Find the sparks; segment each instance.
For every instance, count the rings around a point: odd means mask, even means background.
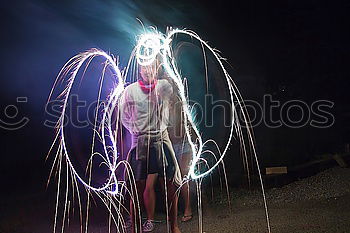
[[[222,163],[232,140],[235,134],[241,144],[244,157],[247,158],[247,146],[250,147],[255,160],[260,178],[262,192],[264,200],[268,231],[270,232],[270,228],[265,194],[254,143],[253,136],[249,122],[249,117],[244,106],[242,97],[237,87],[224,66],[223,59],[219,54],[194,32],[186,30],[177,29],[169,30],[167,34],[163,34],[154,30],[149,33],[140,35],[136,46],[133,51],[128,64],[123,75],[118,67],[114,58],[103,51],[97,49],[93,49],[78,55],[72,58],[64,65],[57,78],[53,90],[56,86],[56,83],[63,78],[68,80],[66,87],[62,94],[64,100],[60,117],[58,123],[58,136],[60,152],[57,161],[61,161],[65,160],[74,179],[79,181],[87,190],[100,194],[116,196],[124,194],[120,191],[125,185],[123,181],[118,180],[115,171],[122,164],[126,164],[125,161],[118,163],[118,152],[116,136],[113,127],[112,115],[114,110],[118,107],[118,101],[124,90],[124,81],[128,74],[129,69],[133,59],[136,59],[138,65],[145,66],[152,64],[158,55],[161,57],[163,67],[178,89],[178,93],[182,103],[185,131],[187,139],[192,149],[192,159],[189,171],[187,175],[187,179],[196,180],[200,180],[208,175]],[[101,56],[106,59],[105,66],[111,67],[115,75],[117,84],[113,91],[110,94],[102,112],[103,112],[101,125],[97,125],[95,121],[94,130],[101,129],[101,136],[104,153],[103,158],[110,171],[110,176],[105,184],[100,187],[95,187],[90,184],[90,181],[86,181],[79,175],[74,166],[68,153],[65,135],[64,120],[68,100],[71,90],[73,84],[76,80],[77,73],[85,62],[98,56]],[[172,53],[172,42],[174,37],[180,34],[185,35],[195,39],[201,44],[202,48],[210,52],[214,57],[225,77],[226,85],[230,95],[231,111],[232,117],[229,137],[225,143],[224,151],[220,151],[215,141],[211,139],[204,141],[191,113],[191,107],[188,103],[182,77],[176,65],[176,60]],[[197,168],[199,163],[205,161],[203,155],[208,152],[215,156],[216,162],[205,171],[201,171]],[[248,142],[244,142],[243,130],[237,118],[238,113],[243,116]],[[214,143],[217,149],[216,153],[212,151],[205,150],[205,146],[210,143]],[[106,146],[106,135],[111,142],[111,146]],[[192,138],[191,132],[193,132],[196,139],[195,142]],[[110,151],[112,151],[112,159],[108,156]],[[101,90],[102,84],[100,84],[99,97]],[[49,100],[53,92],[52,89]],[[94,141],[96,136],[94,132]]]

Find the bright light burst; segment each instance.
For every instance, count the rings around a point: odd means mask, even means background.
[[[254,144],[253,136],[249,122],[249,117],[243,103],[243,99],[237,87],[224,66],[223,59],[216,50],[211,47],[195,33],[188,30],[175,29],[169,30],[167,34],[163,34],[153,30],[151,32],[140,35],[136,46],[131,56],[129,61],[136,59],[138,65],[145,66],[152,64],[159,55],[162,60],[162,64],[166,72],[175,84],[178,90],[178,94],[182,102],[183,113],[186,137],[192,149],[192,159],[185,183],[189,180],[199,180],[208,175],[222,163],[232,140],[235,135],[240,142],[243,154],[244,162],[247,163],[248,147],[251,150],[255,160],[260,178],[267,220],[268,230],[270,233],[270,228],[264,190]],[[117,196],[123,196],[121,190],[126,187],[124,182],[117,179],[115,172],[118,167],[123,164],[127,167],[128,173],[132,173],[130,167],[126,161],[118,162],[118,152],[116,134],[113,130],[113,126],[112,116],[115,109],[118,108],[118,101],[124,90],[124,82],[129,70],[130,62],[122,75],[116,63],[115,59],[103,51],[97,49],[93,49],[86,52],[79,54],[68,61],[59,73],[53,89],[56,87],[56,83],[62,79],[67,79],[67,84],[60,96],[63,97],[63,103],[61,116],[58,122],[58,134],[55,141],[59,139],[59,149],[55,161],[58,166],[60,173],[62,167],[60,163],[64,160],[68,164],[67,177],[70,173],[73,184],[77,185],[75,181],[78,180],[87,190],[95,193],[99,196],[104,196],[110,201]],[[102,122],[99,124],[95,121],[93,138],[94,136],[93,145],[96,137],[100,139],[103,145],[104,155],[98,154],[102,157],[110,172],[110,176],[105,184],[100,187],[95,187],[91,185],[91,179],[85,181],[78,173],[74,167],[67,149],[65,135],[64,119],[68,100],[72,87],[76,79],[77,74],[85,62],[90,63],[93,57],[101,56],[106,59],[100,84],[99,95],[100,96],[102,84],[105,74],[106,67],[111,68],[116,78],[116,85],[113,91],[109,95],[103,110]],[[191,107],[188,103],[182,77],[176,66],[176,61],[172,53],[172,42],[174,37],[180,34],[185,35],[195,39],[199,42],[204,50],[210,51],[219,65],[224,76],[230,96],[232,118],[229,136],[225,144],[223,151],[220,151],[215,141],[211,139],[204,141],[191,113]],[[198,165],[204,161],[203,155],[210,152],[216,159],[215,164],[204,171],[197,169]],[[237,119],[238,114],[242,114],[245,125],[246,132],[244,133],[240,124]],[[217,152],[209,151],[205,148],[208,143],[213,143],[217,149]],[[120,209],[114,208],[118,216],[114,221],[119,225]],[[104,203],[112,215],[111,205],[108,201]],[[111,142],[111,146],[106,146],[106,136]],[[56,219],[57,215],[59,191],[57,195]],[[91,153],[91,159],[97,154]],[[66,198],[68,195],[68,186],[66,192]],[[133,190],[128,190],[130,193],[134,194]],[[245,134],[248,140],[244,141]],[[87,232],[87,220],[85,229]],[[129,181],[134,184],[134,180]],[[52,89],[49,100],[53,91]],[[190,135],[193,131],[194,135]]]

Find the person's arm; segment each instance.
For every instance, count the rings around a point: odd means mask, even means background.
[[[132,97],[128,91],[128,89],[125,89],[122,95],[119,103],[120,109],[120,113],[121,121],[124,127],[129,130],[130,133],[132,130],[132,123],[133,125],[132,118],[133,105],[133,101]]]

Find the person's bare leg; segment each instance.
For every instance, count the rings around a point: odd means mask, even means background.
[[[189,190],[190,186],[188,182],[182,186],[181,191],[181,195],[184,201],[185,205],[184,214],[182,218],[182,221],[189,221],[192,217],[192,211],[190,198],[190,194]],[[180,160],[181,160],[179,165],[180,165],[182,176],[187,175],[187,174],[189,170],[191,155],[191,153],[187,153],[182,155]]]
[[[185,205],[184,214],[182,218],[182,221],[187,221],[191,219],[192,217],[192,210],[190,200],[189,184],[188,182],[182,186],[181,191],[181,195],[184,200]]]
[[[158,176],[158,174],[148,174],[146,182],[146,186],[144,191],[143,196],[145,207],[147,214],[147,219],[150,220],[154,220],[155,210],[155,198],[156,200],[155,193],[155,186]]]
[[[179,229],[177,220],[178,210],[178,196],[176,193],[177,187],[170,181],[168,181],[168,200],[172,200],[172,202],[170,208],[170,217],[171,227],[172,233],[180,233],[180,229]]]
[[[138,205],[136,202],[136,197],[134,197],[135,203],[134,202],[132,198],[130,198],[130,215],[132,223],[131,232],[132,233],[137,233],[135,232],[141,233],[141,227],[139,223],[141,222],[141,217],[139,214],[139,208],[142,209],[143,202],[142,197],[144,192],[146,180],[142,180],[141,181],[137,181],[136,184],[139,206]],[[137,227],[137,231],[136,232],[135,226]],[[136,215],[135,213],[136,210]]]
[[[180,229],[179,229],[177,220],[178,208],[178,196],[176,193],[177,188],[173,183],[172,181],[168,180],[167,181],[167,196],[168,202],[169,218],[171,230],[172,233],[181,233]],[[164,195],[165,193],[165,183],[163,178],[160,179],[160,184],[162,188]]]

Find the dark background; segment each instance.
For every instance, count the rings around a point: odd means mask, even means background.
[[[17,122],[23,117],[28,117],[30,121],[25,127],[14,131],[1,129],[1,150],[0,173],[2,194],[7,194],[30,187],[39,190],[44,190],[43,182],[47,179],[50,163],[45,163],[45,157],[54,138],[55,131],[44,126],[45,116],[45,104],[57,73],[66,61],[74,55],[89,48],[96,47],[120,56],[121,65],[125,66],[131,50],[135,43],[135,37],[140,31],[140,25],[136,19],[137,17],[147,25],[154,25],[164,32],[166,25],[194,30],[214,47],[219,49],[233,67],[230,71],[245,99],[252,99],[262,102],[263,94],[270,94],[275,99],[283,102],[293,99],[298,99],[310,104],[316,100],[325,99],[335,103],[331,111],[335,118],[335,125],[326,129],[318,129],[308,126],[296,129],[281,127],[274,129],[261,125],[255,129],[258,153],[263,166],[283,165],[292,166],[311,160],[318,154],[343,151],[345,144],[349,142],[349,76],[350,72],[348,67],[350,47],[349,14],[350,3],[346,1],[255,1],[251,0],[217,1],[206,2],[202,1],[100,1],[94,0],[75,1],[37,1],[29,0],[3,3],[1,7],[1,77],[0,81],[1,93],[1,120],[5,122]],[[238,154],[228,154],[226,163],[240,171],[242,166]],[[7,105],[16,105],[20,111],[14,119],[7,118],[4,113]],[[27,103],[16,103],[16,97],[28,97]]]

